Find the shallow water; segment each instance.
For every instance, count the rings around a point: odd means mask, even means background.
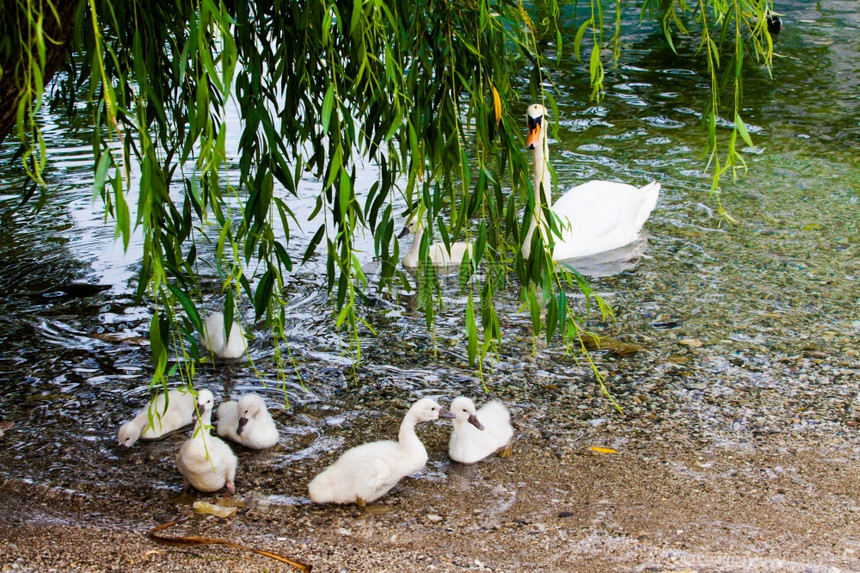
[[[694,60],[673,56],[655,29],[646,25],[624,38],[625,54],[618,68],[607,68],[606,99],[588,103],[587,71],[568,56],[562,69],[550,73],[560,92],[560,129],[549,148],[562,189],[591,177],[642,183],[655,178],[664,185],[660,201],[647,226],[648,240],[622,272],[593,278],[593,287],[614,307],[616,322],[590,321],[595,332],[642,346],[643,350],[627,358],[600,351],[591,354],[625,413],[621,416],[599,390],[588,367],[566,355],[558,343],[532,345],[528,315],[518,312],[516,286],[499,295],[505,347],[482,373],[489,389],[510,403],[516,415],[561,444],[579,444],[584,431],[614,435],[615,447],[641,435],[680,436],[711,446],[743,448],[761,433],[790,430],[815,436],[841,431],[858,390],[860,169],[856,160],[860,137],[858,35],[860,16],[853,1],[811,3],[780,2],[787,28],[778,38],[773,81],[751,65],[746,82],[746,121],[758,147],[745,151],[750,173],[723,186],[722,203],[739,224],[720,223],[700,154],[705,140],[697,127],[707,79]],[[15,164],[13,142],[0,146],[0,418],[15,424],[0,441],[0,474],[88,493],[119,485],[145,497],[182,488],[173,458],[184,433],[123,452],[116,447],[116,428],[144,404],[151,372],[146,336],[150,309],[133,301],[139,240],[124,254],[91,197],[92,171],[86,134],[76,134],[61,116],[45,118],[52,165],[47,177],[51,199],[41,212],[16,208],[24,176]],[[256,337],[249,348],[258,373],[244,363],[200,367],[196,383],[225,399],[253,389],[266,395],[282,432],[281,445],[269,453],[242,456],[242,489],[275,495],[272,504],[295,503],[305,495],[296,479],[346,445],[394,434],[405,405],[423,395],[447,400],[462,393],[481,397],[481,375],[467,365],[462,320],[464,304],[452,278],[432,336],[409,296],[361,309],[380,336],[362,338],[363,365],[353,380],[346,339],[336,333],[319,284],[322,262],[314,260],[291,276],[287,335],[301,380],[288,367],[285,388],[275,375],[270,338],[246,320],[246,330]],[[307,218],[319,181],[301,183],[301,198],[291,203],[299,221]],[[60,287],[74,281],[106,285],[109,290],[86,297],[66,296]],[[310,237],[293,232],[291,256],[299,260]],[[376,174],[370,165],[361,172],[367,188]],[[430,480],[444,469],[431,464],[426,474]],[[359,245],[373,252],[367,237]]]

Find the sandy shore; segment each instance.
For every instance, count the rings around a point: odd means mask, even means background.
[[[801,436],[777,435],[758,440],[753,448],[704,448],[682,441],[631,440],[615,454],[589,449],[607,442],[611,435],[600,429],[578,435],[546,437],[531,420],[520,418],[513,458],[494,458],[470,467],[450,463],[444,453],[445,429],[438,425],[421,431],[432,459],[422,474],[404,480],[382,501],[385,513],[361,513],[353,506],[317,506],[306,503],[304,485],[296,478],[283,496],[239,489],[237,497],[244,505],[233,519],[194,515],[189,506],[173,503],[163,490],[141,500],[140,493],[104,488],[87,495],[10,479],[1,489],[0,556],[3,571],[231,571],[293,571],[293,567],[242,550],[218,546],[174,547],[153,542],[146,534],[153,526],[181,515],[190,519],[163,532],[167,535],[191,535],[222,539],[301,560],[318,572],[449,571],[681,571],[714,572],[787,571],[810,572],[860,571],[860,456],[852,435],[835,436],[826,443],[813,443]],[[301,478],[304,467],[289,476]],[[218,496],[197,496],[215,502]]]

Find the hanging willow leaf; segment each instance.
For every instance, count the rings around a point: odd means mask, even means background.
[[[13,132],[24,149],[18,159],[30,177],[42,187],[48,151],[39,112],[58,65],[74,57],[56,92],[71,111],[83,99],[91,111],[94,187],[126,248],[131,246],[130,202],[138,205],[134,229],[143,237],[137,295],[153,303],[151,330],[156,380],[167,375],[170,328],[177,329],[176,308],[198,323],[194,308],[222,296],[225,309],[250,305],[274,332],[281,331],[293,257],[308,262],[326,237],[325,285],[334,307],[335,322],[351,329],[350,345],[358,355],[358,328],[367,322],[356,302],[367,285],[353,240],[369,230],[382,264],[378,288],[410,280],[396,268],[399,251],[395,230],[402,218],[426,221],[416,288],[429,330],[433,328],[441,288],[427,259],[430,234],[448,244],[466,237],[476,244],[462,276],[462,286],[477,294],[463,310],[470,334],[470,360],[502,343],[493,293],[509,286],[510,263],[520,280],[536,336],[542,327],[540,299],[546,303],[548,340],[558,332],[570,338],[582,322],[563,290],[576,287],[608,317],[612,312],[581,279],[551,260],[552,237],[535,236],[531,257],[523,260],[519,247],[535,209],[529,164],[523,157],[521,119],[502,105],[530,94],[560,116],[547,76],[546,40],[555,40],[557,58],[572,28],[576,59],[590,41],[588,69],[594,100],[602,96],[605,69],[604,10],[601,0],[580,3],[583,10],[561,11],[559,1],[391,0],[296,2],[203,0],[199,2],[29,2],[0,0],[0,139]],[[740,113],[743,64],[752,55],[770,71],[773,43],[760,26],[772,2],[707,0],[697,3],[642,0],[642,13],[660,22],[671,49],[673,32],[687,33],[693,15],[701,33],[698,45],[711,73],[711,97],[701,117],[707,126],[708,163],[715,189],[724,172],[746,168],[737,140],[753,145]],[[310,218],[312,237],[298,232],[291,202],[308,178],[320,183]],[[208,292],[197,276],[198,266],[211,265],[223,274],[220,291]],[[380,175],[368,192],[356,185],[356,165],[373,165]],[[717,130],[717,116],[735,117],[733,133],[725,139]],[[721,109],[723,89],[735,91],[729,114]],[[479,305],[485,340],[478,346],[475,306]],[[195,242],[212,237],[216,244],[214,256]],[[718,82],[722,54],[734,59]],[[613,37],[617,40],[621,2],[616,2]]]

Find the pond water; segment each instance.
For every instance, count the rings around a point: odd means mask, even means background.
[[[567,54],[562,69],[549,72],[558,94],[560,129],[549,147],[562,189],[594,177],[643,184],[653,178],[663,183],[660,200],[647,225],[647,244],[633,268],[593,279],[592,285],[613,308],[617,321],[589,323],[600,334],[641,347],[629,357],[599,350],[591,353],[624,413],[618,413],[600,391],[588,366],[566,355],[559,343],[532,345],[528,314],[519,312],[515,285],[499,296],[505,343],[499,356],[483,369],[487,388],[510,403],[515,415],[552,418],[558,436],[579,426],[614,432],[613,447],[644,433],[663,440],[679,435],[710,445],[744,448],[756,435],[787,429],[816,436],[844,430],[858,390],[860,334],[860,168],[857,152],[860,147],[860,13],[854,0],[823,2],[779,2],[787,29],[778,36],[772,79],[750,63],[745,82],[745,118],[757,147],[744,152],[750,172],[722,185],[722,205],[739,223],[721,224],[701,154],[705,141],[698,124],[708,85],[702,62],[673,54],[653,26],[629,29],[619,67],[607,69],[606,98],[590,103],[587,72]],[[182,482],[172,459],[182,435],[122,452],[116,447],[116,428],[144,404],[151,371],[146,335],[151,309],[133,300],[140,244],[135,237],[125,254],[91,195],[93,174],[87,135],[74,130],[63,115],[45,117],[50,158],[48,202],[41,211],[17,207],[24,180],[10,140],[0,148],[0,416],[14,425],[0,441],[0,475],[76,491],[118,487],[147,496],[154,490],[178,493]],[[265,394],[282,433],[280,448],[245,460],[243,489],[282,494],[277,503],[294,503],[305,495],[303,480],[324,455],[360,441],[391,435],[404,408],[418,396],[436,396],[444,403],[463,393],[483,400],[480,375],[467,364],[462,322],[464,299],[449,287],[435,333],[429,334],[408,297],[361,309],[379,335],[362,338],[363,362],[355,381],[348,366],[348,341],[335,332],[320,279],[324,262],[314,259],[291,275],[287,318],[290,347],[301,381],[288,366],[285,386],[276,377],[270,338],[245,315],[255,370],[244,362],[201,366],[195,383],[224,399],[252,390]],[[301,222],[311,212],[319,181],[305,180],[292,206]],[[71,283],[101,284],[106,291],[73,297],[63,287]],[[291,257],[300,259],[310,235],[293,233]],[[376,173],[368,166],[362,180],[369,187]],[[364,238],[367,263],[371,264],[372,242]],[[511,112],[525,120],[525,103]],[[211,307],[218,304],[212,283]]]

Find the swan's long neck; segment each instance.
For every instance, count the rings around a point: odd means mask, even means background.
[[[522,245],[522,255],[529,258],[532,236],[538,224],[545,230],[545,223],[543,219],[543,205],[550,209],[552,205],[551,192],[551,177],[548,166],[548,146],[545,137],[541,137],[540,142],[533,151],[535,205],[529,228]]]
[[[405,451],[411,452],[417,450],[426,452],[415,431],[417,423],[416,419],[411,413],[407,413],[401,424],[398,437],[400,448]]]
[[[415,224],[412,243],[410,248],[406,255],[404,256],[403,261],[404,266],[411,267],[416,267],[418,264],[420,247],[423,234],[423,226],[419,220]]]
[[[539,145],[535,147],[533,154],[534,158],[534,191],[536,195],[536,200],[538,199],[537,195],[542,188],[542,193],[541,200],[548,208],[552,208],[551,187],[551,177],[548,165],[548,145],[545,138],[541,136],[541,141]],[[542,205],[536,203],[535,208],[535,213],[540,215]]]

